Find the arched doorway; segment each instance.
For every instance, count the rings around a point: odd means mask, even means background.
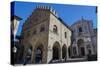
[[[90,45],[87,45],[87,55],[91,55],[91,49]]]
[[[65,44],[64,44],[62,48],[62,59],[66,59],[67,57],[67,48]]]
[[[35,62],[36,64],[41,63],[42,63],[43,53],[43,48],[44,48],[42,44],[38,46],[35,48]]]
[[[80,54],[81,56],[85,56],[85,51],[84,47],[79,48],[81,49],[81,53]]]
[[[78,48],[79,56],[85,56],[85,52],[84,45],[84,40],[83,39],[79,39],[77,42]]]
[[[52,51],[53,60],[59,60],[60,58],[60,53],[61,49],[60,48],[60,44],[57,42],[55,42],[53,46],[53,53]]]

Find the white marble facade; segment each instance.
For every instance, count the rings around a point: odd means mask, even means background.
[[[71,33],[73,33],[72,38],[72,56],[77,56],[84,57],[88,55],[89,54],[94,55],[96,52],[93,46],[94,45],[93,41],[94,43],[93,38],[94,33],[93,29],[93,25],[92,20],[86,20],[82,18],[81,19],[75,22],[71,27],[71,28],[73,32]]]

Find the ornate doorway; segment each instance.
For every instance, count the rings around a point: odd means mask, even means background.
[[[85,52],[84,45],[84,40],[83,39],[79,39],[77,42],[78,50],[80,58],[81,57],[85,56]]]

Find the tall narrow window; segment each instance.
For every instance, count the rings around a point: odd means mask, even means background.
[[[66,32],[64,34],[66,39]]]
[[[79,36],[82,35],[82,27],[79,27],[78,30],[78,34]]]
[[[53,32],[57,33],[58,32],[57,27],[55,24],[53,27]]]
[[[82,28],[80,26],[79,28],[79,32],[82,32]]]

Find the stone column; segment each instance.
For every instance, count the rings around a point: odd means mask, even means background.
[[[76,51],[77,55],[76,53],[77,57],[79,54],[78,46],[76,46]],[[77,45],[77,44],[76,43],[76,45]]]
[[[88,53],[87,48],[85,43],[84,45],[85,53],[85,57]]]
[[[47,55],[47,63],[48,63],[52,60],[53,56],[52,52],[53,53],[52,47],[51,49],[50,45],[48,48]]]
[[[35,63],[35,56],[34,51],[32,51],[31,62],[34,63]]]
[[[62,60],[62,48],[60,46],[60,53],[59,58],[61,62]]]
[[[91,54],[95,54],[94,50],[95,48],[94,46],[93,48],[93,43],[91,42],[90,44]]]
[[[35,48],[33,48],[31,60],[32,63],[35,64]]]
[[[48,63],[46,62],[47,58],[47,50],[45,48],[43,51],[42,59],[42,63]]]

